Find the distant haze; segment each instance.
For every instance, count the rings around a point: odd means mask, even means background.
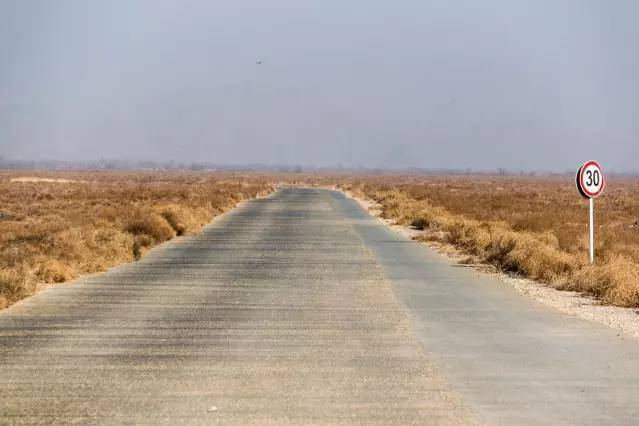
[[[0,156],[16,159],[92,160],[102,158],[166,161],[197,161],[224,164],[298,164],[311,166],[457,168],[568,169],[594,157],[610,169],[639,170],[639,1],[541,0],[396,1],[354,0],[170,0],[1,0],[0,5]]]

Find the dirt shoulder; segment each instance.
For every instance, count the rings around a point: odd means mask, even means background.
[[[479,273],[486,274],[496,278],[506,285],[514,287],[519,293],[536,301],[557,309],[564,313],[611,327],[621,334],[635,337],[639,337],[639,309],[602,305],[600,301],[576,292],[557,290],[534,280],[510,275],[496,271],[488,265],[471,265],[476,268]],[[373,200],[363,198],[355,196],[349,191],[342,191],[345,195],[359,203],[364,209],[397,232],[411,239],[415,239],[427,233],[407,226],[399,225],[388,219],[380,218],[381,206]],[[464,263],[467,258],[451,245],[435,241],[424,241],[424,243],[453,262]],[[331,189],[340,190],[339,188],[333,187]]]

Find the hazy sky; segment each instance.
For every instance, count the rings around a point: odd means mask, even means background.
[[[447,168],[569,169],[592,157],[617,170],[639,170],[639,2],[632,0],[481,0],[456,1],[294,0],[0,0],[0,154],[6,158],[88,160],[107,158],[244,163]]]

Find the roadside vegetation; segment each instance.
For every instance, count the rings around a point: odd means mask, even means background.
[[[266,179],[258,176],[207,173],[111,172],[5,172],[0,174],[0,309],[33,293],[39,284],[64,282],[75,278],[82,274],[103,271],[112,266],[140,258],[150,248],[176,236],[196,233],[217,215],[233,207],[240,201],[269,193],[272,189]]]
[[[432,243],[452,246],[465,256],[464,262],[488,264],[500,270],[539,280],[557,289],[578,291],[599,298],[603,303],[627,307],[639,307],[639,180],[610,179],[604,195],[596,200],[596,264],[590,265],[587,258],[588,244],[588,202],[578,196],[572,177],[393,177],[376,177],[343,179],[340,187],[379,203],[384,218],[422,230],[417,239]]]
[[[336,186],[378,203],[383,217],[420,230],[417,239],[445,248],[453,247],[465,263],[486,264],[499,270],[538,280],[557,289],[578,291],[595,297],[604,303],[627,307],[639,307],[639,179],[610,179],[603,195],[596,200],[596,264],[588,263],[587,201],[579,198],[572,177],[445,176],[378,176],[275,174],[267,176],[195,172],[0,172],[0,309],[34,292],[39,284],[64,282],[85,273],[103,271],[112,266],[140,258],[151,247],[176,236],[196,233],[217,215],[231,208],[240,201],[269,193],[274,182],[298,185]]]

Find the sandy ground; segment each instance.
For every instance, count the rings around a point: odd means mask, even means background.
[[[77,180],[57,178],[50,178],[28,177],[21,177],[17,178],[11,178],[10,181],[12,183],[60,183],[64,184],[73,183],[87,183],[87,181],[82,180]]]
[[[602,305],[596,299],[574,292],[557,290],[536,281],[489,270],[485,265],[472,265],[481,273],[488,274],[495,277],[506,285],[512,286],[522,294],[539,302],[553,307],[567,314],[608,326],[616,330],[621,335],[626,335],[639,338],[639,310],[635,308],[626,308]],[[348,191],[342,191],[349,197],[358,202],[364,209],[397,232],[402,234],[409,238],[413,239],[424,232],[405,226],[397,225],[393,221],[379,217],[381,212],[378,204],[372,200],[356,197]],[[453,261],[460,262],[467,258],[450,245],[434,242],[427,242],[426,244],[448,258]]]

